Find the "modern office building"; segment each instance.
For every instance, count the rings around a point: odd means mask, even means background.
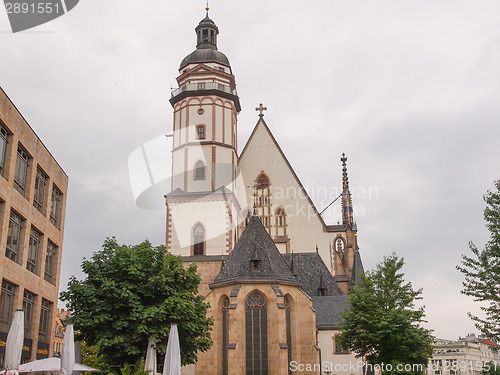
[[[47,357],[52,354],[57,310],[62,245],[63,241],[65,212],[68,177],[61,167],[4,91],[0,87],[0,278],[1,282],[0,305],[0,366],[3,365],[3,358],[8,331],[16,309],[23,309],[25,313],[25,338],[22,356],[23,362]]]

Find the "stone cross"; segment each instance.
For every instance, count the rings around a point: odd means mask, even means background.
[[[263,111],[267,110],[267,107],[264,107],[262,103],[260,103],[259,107],[258,107],[254,110],[259,111],[260,111],[260,112],[259,116],[262,117],[264,116]]]

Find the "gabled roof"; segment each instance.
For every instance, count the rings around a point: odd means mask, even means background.
[[[298,184],[304,196],[312,207],[313,211],[318,218],[322,225],[325,232],[328,232],[328,228],[308,194],[282,150],[269,128],[263,118],[263,116],[261,116],[250,136],[241,154],[238,159],[238,164],[239,164],[253,139],[260,125],[266,130],[275,146],[285,162],[287,167],[291,172],[294,178]]]
[[[321,330],[333,329],[337,329],[339,325],[343,320],[342,316],[345,309],[349,309],[348,296],[343,295],[339,296],[331,296],[313,297],[313,307],[316,312],[316,327]]]
[[[302,285],[302,289],[308,296],[312,298],[319,295],[319,287],[323,288],[323,296],[335,296],[342,295],[340,288],[319,254],[314,252],[310,253],[282,254],[292,272],[297,279]]]
[[[290,270],[286,262],[257,216],[253,216],[249,221],[247,226],[231,253],[225,264],[213,282],[210,286],[211,288],[234,283],[282,283],[301,286]],[[253,263],[257,263],[257,267],[254,270]]]

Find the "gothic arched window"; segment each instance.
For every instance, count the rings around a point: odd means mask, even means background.
[[[286,236],[286,213],[283,207],[282,208],[281,206],[276,209],[275,214],[275,218],[276,236]]]
[[[205,232],[204,227],[200,224],[198,224],[194,227],[193,232],[193,255],[204,255],[205,236]]]
[[[291,305],[290,300],[288,296],[284,296],[284,302],[286,309],[286,337],[287,343],[288,365],[287,363],[288,371],[288,375],[292,375],[292,369],[290,365],[290,364],[292,360],[292,332],[291,321],[292,323],[291,316],[292,312],[291,311]]]
[[[222,306],[222,375],[228,375],[228,356],[229,334],[229,298],[226,296],[223,301]]]
[[[205,167],[204,163],[200,160],[195,164],[194,177],[195,180],[204,180],[205,178]]]
[[[268,353],[267,330],[267,306],[263,295],[257,291],[250,294],[246,302],[245,321],[246,332],[245,336],[246,340],[246,375],[268,375]]]
[[[256,188],[256,199],[257,213],[269,234],[271,234],[271,211],[270,182],[268,177],[262,172],[255,180]]]

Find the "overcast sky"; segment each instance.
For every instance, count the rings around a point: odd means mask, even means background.
[[[258,119],[255,107],[261,102],[269,108],[264,118],[320,211],[329,201],[315,192],[322,186],[335,193],[341,186],[341,153],[346,152],[358,228],[358,238],[365,269],[372,269],[383,257],[394,251],[406,259],[405,276],[417,287],[423,287],[427,318],[437,337],[454,339],[476,330],[465,313],[479,310],[470,298],[460,295],[462,277],[455,268],[471,240],[481,247],[488,239],[482,215],[484,204],[482,197],[500,175],[500,1],[490,0],[383,1],[379,0],[249,1],[212,0],[210,15],[220,29],[218,48],[229,57],[237,83],[243,109],[238,118],[240,152]],[[142,210],[135,205],[129,181],[127,162],[130,153],[142,144],[172,130],[172,108],[168,101],[180,61],[195,48],[195,27],[204,16],[204,2],[200,0],[167,1],[83,0],[64,17],[28,31],[12,35],[5,10],[0,10],[0,84],[70,177],[61,281],[62,290],[71,274],[81,277],[80,261],[100,248],[106,236],[116,236],[121,243],[138,243],[147,238],[155,244],[164,244],[165,231],[164,209]],[[330,224],[339,220],[334,206],[326,215]]]

